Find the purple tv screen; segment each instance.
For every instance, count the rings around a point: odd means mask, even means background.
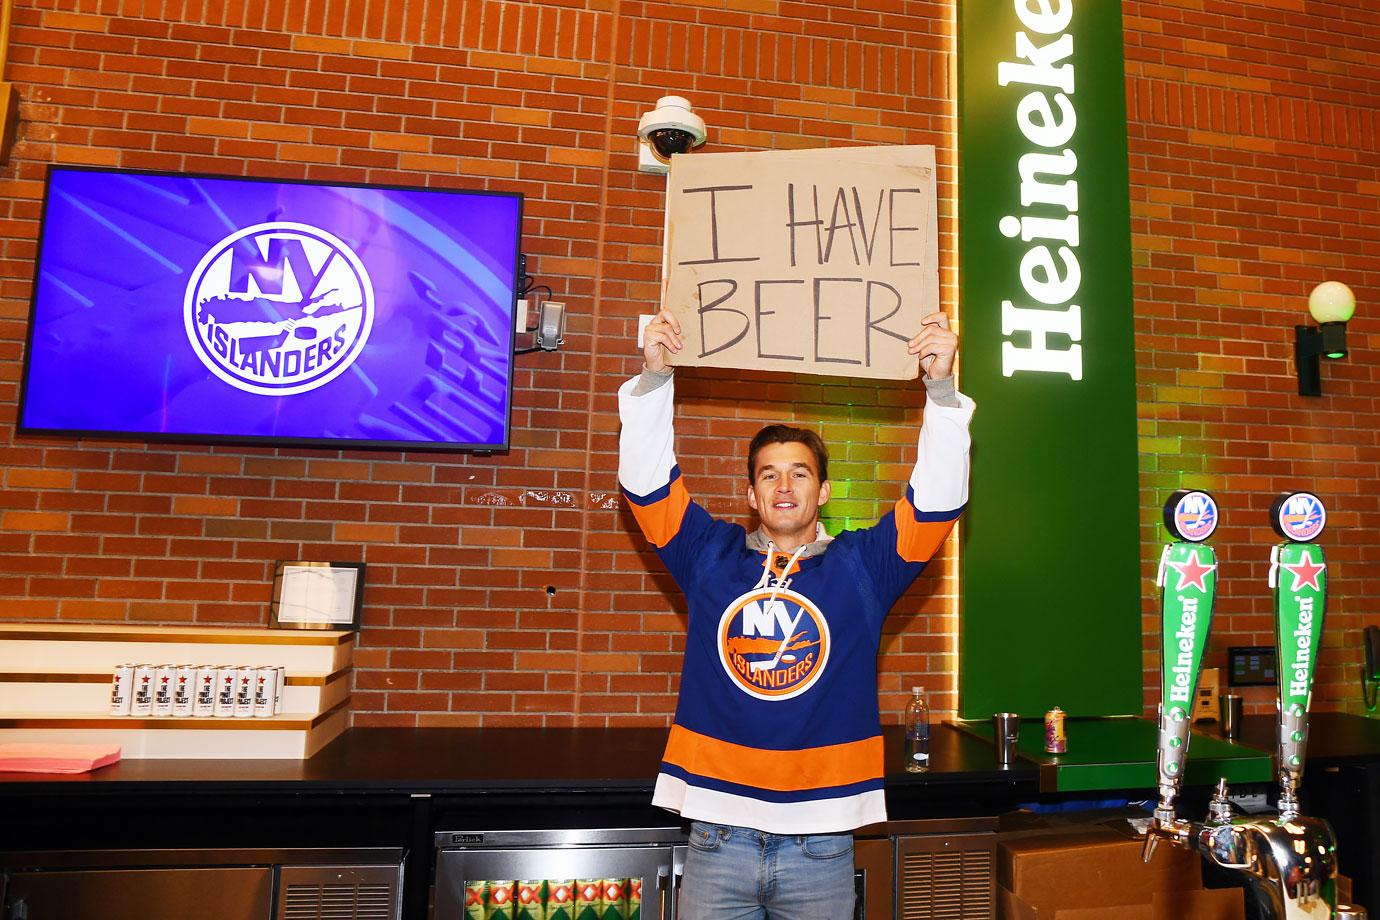
[[[53,167],[49,172],[30,324],[19,428],[24,432],[196,441],[472,450],[506,449],[511,405],[516,288],[522,197],[512,194],[312,183]]]

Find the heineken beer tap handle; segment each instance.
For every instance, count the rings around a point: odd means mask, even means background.
[[[1326,510],[1317,496],[1305,491],[1279,494],[1270,508],[1271,527],[1287,541],[1272,548],[1269,583],[1274,595],[1278,677],[1278,752],[1281,793],[1279,805],[1281,818],[1287,820],[1298,816],[1297,792],[1302,779],[1308,731],[1308,713],[1317,656],[1320,651],[1326,599],[1326,565],[1322,548],[1312,542],[1320,536],[1326,523]]]
[[[1186,761],[1193,706],[1201,661],[1209,630],[1216,590],[1216,555],[1205,542],[1215,530],[1219,517],[1216,503],[1207,492],[1182,490],[1172,493],[1164,508],[1164,521],[1176,541],[1164,546],[1156,582],[1161,588],[1162,638],[1162,693],[1159,708],[1157,775],[1160,803],[1154,814],[1161,824],[1175,820],[1173,804],[1179,790]]]

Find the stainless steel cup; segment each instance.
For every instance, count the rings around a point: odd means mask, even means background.
[[[1230,740],[1237,740],[1240,736],[1240,732],[1243,715],[1244,700],[1242,696],[1234,694],[1223,694],[1219,699],[1221,726],[1223,735]]]
[[[1004,766],[1012,765],[1016,760],[1019,735],[1020,717],[1017,713],[1003,712],[993,714],[994,741],[998,763]]]

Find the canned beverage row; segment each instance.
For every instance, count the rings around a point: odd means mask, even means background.
[[[464,920],[641,920],[642,878],[606,879],[472,880],[465,881]]]
[[[282,712],[285,669],[281,666],[270,666],[133,664],[120,664],[114,669],[109,712],[113,716],[155,717],[224,718],[271,717]]]

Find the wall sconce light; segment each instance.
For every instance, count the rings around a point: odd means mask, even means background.
[[[1320,325],[1316,328],[1303,325],[1295,325],[1295,354],[1299,395],[1318,397],[1322,395],[1320,358],[1338,359],[1347,356],[1346,337],[1346,324],[1354,314],[1356,302],[1354,294],[1347,285],[1333,280],[1317,285],[1309,295],[1308,305],[1311,316]]]

